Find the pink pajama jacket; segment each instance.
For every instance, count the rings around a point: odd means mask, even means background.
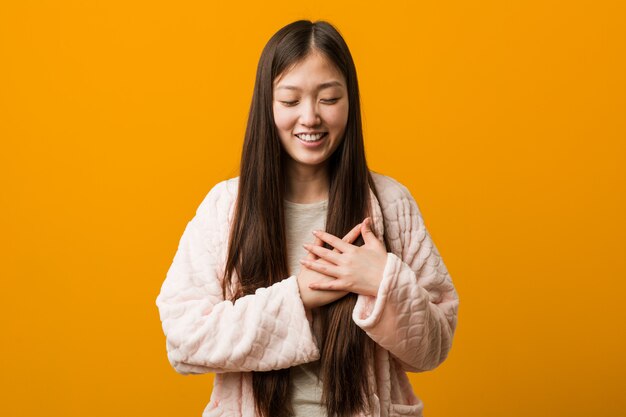
[[[202,417],[254,417],[254,412],[251,371],[265,371],[290,367],[319,359],[320,354],[300,296],[295,275],[232,302],[223,299],[221,287],[231,221],[233,216],[239,177],[220,182],[213,187],[198,208],[196,214],[187,224],[156,301],[165,336],[168,360],[179,374],[215,373],[214,389]],[[379,235],[384,231],[392,242],[377,297],[359,295],[351,318],[377,343],[374,359],[369,368],[369,377],[376,393],[370,397],[372,413],[367,417],[422,416],[423,402],[414,393],[405,372],[420,372],[434,369],[445,360],[450,350],[457,321],[458,296],[445,265],[426,228],[417,204],[406,187],[388,176],[372,173],[381,201],[370,191],[375,229]],[[383,230],[382,215],[387,229]]]

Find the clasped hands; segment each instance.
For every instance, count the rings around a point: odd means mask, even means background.
[[[371,218],[367,217],[362,223],[357,225],[342,239],[323,231],[314,231],[315,239],[314,243],[303,245],[308,252],[307,258],[300,260],[302,267],[298,279],[301,291],[306,287],[314,292],[333,292],[330,296],[312,297],[317,298],[317,302],[305,302],[309,308],[319,306],[335,300],[350,292],[365,295],[376,296],[379,288],[387,258],[387,252],[383,243],[376,237],[371,229]],[[364,245],[360,246],[351,245],[359,235],[363,235]],[[335,249],[329,249],[322,247],[325,242]]]

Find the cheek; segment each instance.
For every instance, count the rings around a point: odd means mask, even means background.
[[[273,107],[274,116],[274,120],[276,125],[279,130],[287,130],[291,129],[292,122],[292,118],[289,112],[276,106]]]
[[[346,125],[348,117],[348,105],[343,106],[339,107],[338,106],[334,108],[329,110],[325,117],[328,124],[336,128],[342,128]]]

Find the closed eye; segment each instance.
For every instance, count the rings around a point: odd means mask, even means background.
[[[338,98],[322,99],[321,101],[327,104],[333,104],[337,102],[340,98],[339,96]],[[281,101],[281,103],[289,107],[294,106],[298,103],[297,99],[296,101]]]

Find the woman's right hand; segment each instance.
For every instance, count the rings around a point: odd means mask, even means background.
[[[349,292],[339,291],[329,291],[313,290],[308,287],[309,283],[318,282],[334,281],[334,278],[308,268],[302,265],[299,273],[297,279],[301,297],[307,314],[310,320],[310,310],[330,303],[345,296]],[[346,242],[352,243],[357,239],[360,234],[361,223],[359,223],[341,239]],[[309,252],[306,258],[313,261],[318,260],[318,262],[326,262],[310,252]],[[313,245],[322,246],[324,242],[316,236]]]

